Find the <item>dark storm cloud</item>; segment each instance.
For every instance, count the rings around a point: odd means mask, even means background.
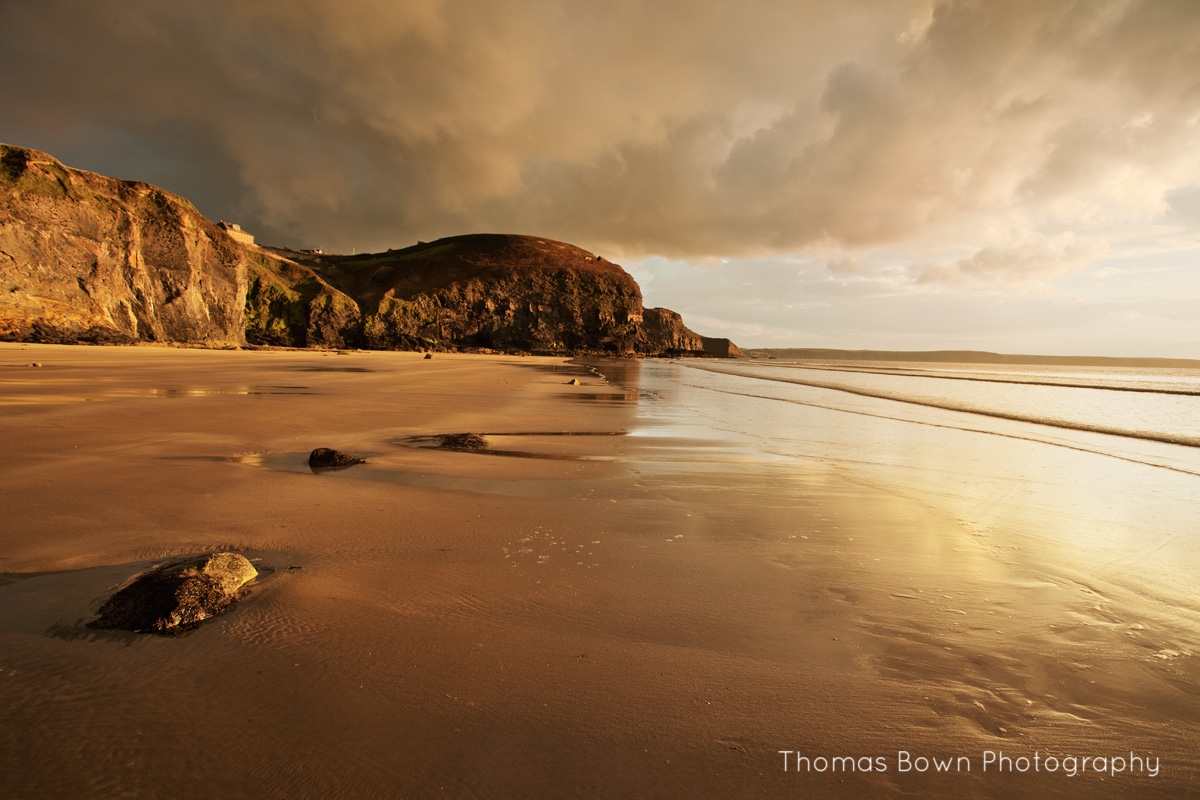
[[[0,50],[0,139],[49,150],[75,165],[162,182],[215,216],[236,216],[271,239],[302,245],[385,247],[471,230],[534,232],[633,257],[653,252],[681,257],[742,256],[813,248],[844,269],[873,246],[901,243],[932,249],[913,273],[928,281],[1028,281],[1065,273],[1102,248],[1105,226],[1143,223],[1191,204],[1164,198],[1199,183],[1200,7],[1190,2],[984,2],[716,3],[470,2],[465,0],[234,2],[58,1],[0,3],[5,43]]]

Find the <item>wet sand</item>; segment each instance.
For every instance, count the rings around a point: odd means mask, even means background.
[[[237,352],[2,345],[0,349],[0,497],[0,771],[10,797],[415,797],[1186,796],[1199,784],[1200,678],[1193,663],[1196,610],[1100,593],[1065,565],[1055,580],[1024,581],[1024,564],[1062,557],[1042,539],[983,540],[946,509],[818,461],[761,461],[712,430],[649,426],[633,363],[610,385],[583,368],[551,359],[400,353]],[[238,608],[189,635],[172,639],[84,630],[82,623],[123,579],[166,556],[232,548],[256,559],[265,574]],[[1016,757],[1150,757],[1160,764],[1158,775],[982,771],[985,750]],[[493,433],[493,447],[554,458],[503,457],[430,448],[422,437],[467,431]],[[799,771],[781,749],[816,757],[882,760],[887,771]],[[366,456],[366,465],[314,475],[303,460],[318,445]],[[900,772],[899,752],[969,759],[971,772]]]

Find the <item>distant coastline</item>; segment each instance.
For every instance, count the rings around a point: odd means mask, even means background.
[[[1058,366],[1097,367],[1130,367],[1190,369],[1200,369],[1200,360],[1192,359],[1146,357],[1062,356],[1003,354],[982,351],[960,350],[915,351],[847,350],[816,348],[742,348],[745,356],[752,359],[847,361],[880,361]]]

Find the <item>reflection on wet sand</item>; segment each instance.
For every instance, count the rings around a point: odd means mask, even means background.
[[[163,386],[265,386],[264,374],[305,370],[308,396],[201,394],[159,403],[131,394],[100,402],[16,405],[0,422],[10,457],[0,468],[8,525],[0,527],[0,669],[0,771],[14,796],[414,796],[539,797],[1184,796],[1199,777],[1194,749],[1200,734],[1200,607],[1194,590],[1194,477],[1031,441],[812,406],[789,406],[688,386],[671,363],[617,362],[586,367],[520,359],[372,352],[337,357],[362,371],[318,371],[323,354],[174,352],[154,349],[41,347],[36,360],[121,391]],[[277,571],[230,614],[179,640],[93,638],[69,633],[137,564],[210,549],[247,551]],[[984,751],[1012,757],[1154,755],[1159,775],[981,771]],[[882,759],[886,771],[785,772],[782,751],[807,756]],[[368,461],[344,471],[314,474],[306,463],[312,448],[331,444]],[[971,772],[899,771],[898,753],[969,759]],[[480,431],[489,448],[471,453],[434,446],[447,432]],[[567,402],[565,378],[580,376],[582,392],[636,400]],[[53,397],[80,390],[48,381],[10,389]],[[489,449],[540,457],[486,458]]]
[[[53,393],[7,392],[0,396],[0,406],[13,405],[39,405],[80,402],[91,402],[125,398],[163,398],[174,399],[196,397],[278,395],[303,395],[316,394],[304,386],[265,386],[261,385],[225,387],[135,387],[105,388],[81,381],[68,380],[54,382],[61,387],[72,383],[84,390],[78,393]],[[6,388],[12,390],[15,384],[6,382]],[[28,385],[37,385],[32,382],[22,382]]]
[[[823,636],[805,638],[811,648],[824,638],[854,652],[854,682],[895,682],[896,698],[933,712],[928,728],[984,745],[1020,751],[1098,749],[1170,753],[1177,780],[1191,781],[1197,763],[1184,744],[1200,723],[1200,672],[1193,656],[1200,651],[1200,601],[1190,577],[1200,562],[1195,526],[1188,510],[1200,496],[1194,475],[1114,455],[1124,443],[1084,441],[1064,449],[1040,432],[968,430],[956,419],[936,420],[932,413],[911,421],[872,409],[876,422],[859,422],[865,408],[829,397],[759,398],[757,404],[720,399],[730,387],[692,386],[671,366],[642,367],[642,388],[660,393],[667,402],[642,409],[656,418],[688,408],[719,422],[712,427],[746,437],[795,464],[792,488],[778,465],[754,465],[764,488],[752,521],[731,525],[741,537],[774,540],[773,560],[803,575],[798,612],[836,619]],[[733,469],[692,493],[697,508],[730,510],[733,492],[755,493]],[[788,533],[788,523],[762,519],[770,505],[791,506],[800,498],[815,503],[816,518]],[[700,485],[707,467],[698,463],[678,469]],[[659,489],[681,500],[680,474]],[[834,494],[812,499],[816,486],[836,488]],[[912,739],[912,731],[894,734],[897,743]],[[1162,459],[1183,458],[1163,450]]]
[[[635,403],[642,399],[637,391],[626,391],[618,393],[611,392],[601,393],[594,392],[580,393],[576,393],[564,395],[566,399],[582,402],[632,403]]]

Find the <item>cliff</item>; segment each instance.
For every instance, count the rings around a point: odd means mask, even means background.
[[[358,304],[351,298],[334,288],[310,269],[300,264],[264,252],[249,260],[246,277],[244,334],[247,344],[295,347],[316,347],[339,348],[360,346],[362,325]]]
[[[702,356],[725,358],[742,357],[742,351],[727,338],[704,337],[692,331],[684,325],[681,315],[668,309],[652,308],[644,311],[636,348],[638,352],[682,356]]]
[[[633,278],[618,266],[572,245],[532,236],[479,234],[453,237],[385,253],[354,256],[328,256],[306,262],[320,276],[358,301],[362,314],[362,343],[373,349],[445,349],[476,348],[549,352],[621,354],[652,351],[641,346],[642,303],[640,290]]]
[[[453,237],[378,254],[331,256],[255,246],[248,234],[239,239],[203,217],[187,200],[142,182],[124,181],[66,167],[45,153],[0,144],[0,340],[113,343],[148,341],[218,346],[366,347],[376,349],[482,349],[572,354],[732,356],[739,353],[729,340],[705,339],[685,327],[679,315],[665,309],[643,309],[640,288],[621,267],[573,245],[531,236],[480,234]]]
[[[118,343],[148,341],[234,347],[246,343],[248,327],[260,340],[304,345],[310,329],[317,328],[316,343],[327,343],[321,309],[342,309],[351,302],[311,275],[273,255],[241,245],[196,211],[188,200],[138,181],[123,181],[68,167],[42,152],[0,144],[0,339],[28,341]]]
[[[0,159],[0,338],[57,342],[124,342],[141,340],[233,345],[242,343],[246,264],[244,254],[186,201],[147,184],[118,180],[67,168],[44,153],[2,145]]]

